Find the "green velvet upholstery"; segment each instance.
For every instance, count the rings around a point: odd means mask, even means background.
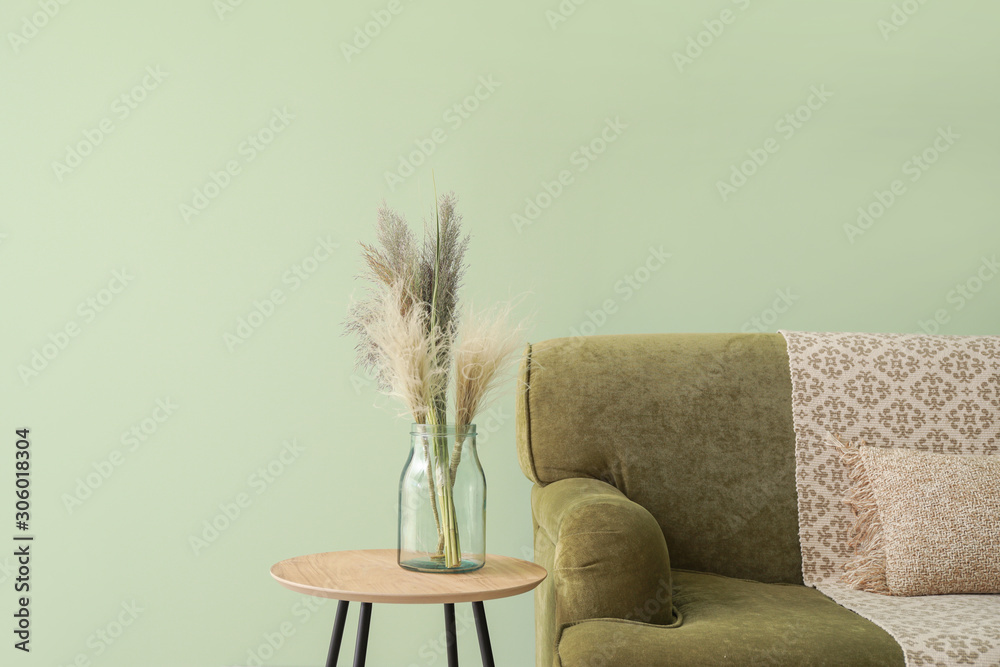
[[[536,591],[536,664],[577,665],[599,640],[623,642],[623,656],[598,665],[726,664],[726,655],[743,655],[738,664],[869,664],[851,661],[856,652],[894,658],[877,664],[903,664],[895,642],[882,630],[803,585],[798,537],[790,374],[784,340],[779,334],[662,334],[556,339],[530,345],[520,370],[522,383],[516,406],[518,454],[523,471],[536,485],[532,495],[536,559],[551,575]],[[690,585],[672,591],[680,620],[670,614],[670,567],[723,576],[674,575],[674,585],[683,580]],[[743,639],[749,617],[757,630],[752,642]],[[702,604],[690,609],[700,621],[696,632],[683,606]],[[825,632],[835,632],[845,641],[825,645]],[[806,640],[817,625],[815,648]],[[826,663],[809,661],[826,650]]]
[[[646,509],[628,499],[617,489],[598,480],[571,478],[533,489],[532,502],[541,535],[550,543],[560,547],[560,557],[549,573],[561,604],[556,610],[556,626],[593,618],[639,618],[656,623],[669,623],[672,618],[669,556],[663,534],[655,520]]]
[[[585,621],[566,627],[558,644],[556,665],[563,667],[597,667],[601,665],[619,665],[631,667],[658,667],[666,665],[703,666],[735,665],[742,667],[769,665],[849,667],[880,667],[905,664],[902,650],[887,633],[834,602],[816,590],[799,585],[758,583],[711,574],[674,570],[675,601],[682,621],[673,627],[608,619]]]

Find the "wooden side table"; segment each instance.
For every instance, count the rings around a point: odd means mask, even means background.
[[[448,666],[457,667],[458,662],[454,604],[472,602],[483,667],[495,667],[483,602],[516,595],[532,590],[548,575],[544,568],[528,561],[502,556],[488,555],[483,568],[467,573],[422,573],[405,570],[396,563],[396,549],[331,552],[301,556],[282,561],[272,566],[270,573],[281,585],[300,593],[339,600],[326,666],[335,667],[338,660],[349,602],[361,602],[354,661],[354,667],[364,667],[365,663],[373,603],[416,604],[444,604]]]

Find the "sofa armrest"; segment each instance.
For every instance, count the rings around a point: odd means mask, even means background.
[[[562,628],[571,623],[594,618],[628,619],[657,624],[668,624],[673,620],[670,565],[666,542],[658,523],[646,509],[630,500],[613,486],[594,479],[570,478],[532,489],[532,510],[536,526],[554,547],[554,560],[551,573],[555,609],[539,610],[542,614],[554,614],[555,628]]]

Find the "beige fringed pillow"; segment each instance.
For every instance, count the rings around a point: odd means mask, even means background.
[[[827,441],[839,449],[842,461],[848,466],[853,486],[848,502],[857,517],[848,534],[856,554],[845,566],[843,581],[860,590],[888,595],[907,596],[945,594],[1000,593],[1000,456],[936,454],[908,449],[869,447],[863,441],[847,444],[831,435]]]

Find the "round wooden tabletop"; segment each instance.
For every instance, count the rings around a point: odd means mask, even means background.
[[[532,590],[547,577],[546,569],[534,563],[505,556],[488,555],[482,569],[464,573],[423,573],[406,570],[398,566],[396,549],[329,552],[296,557],[276,563],[269,572],[282,585],[297,592],[315,596],[355,602],[410,604],[449,603],[484,601],[512,596]]]

